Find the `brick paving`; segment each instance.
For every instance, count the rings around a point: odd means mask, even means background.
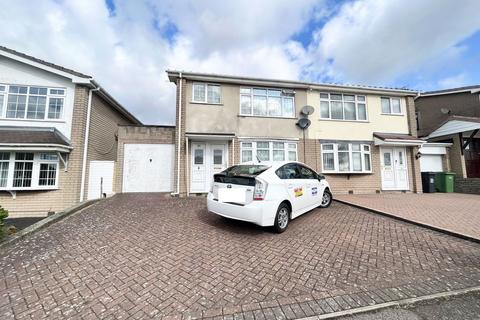
[[[454,193],[410,194],[385,193],[383,194],[347,195],[341,195],[335,196],[336,199],[364,207],[384,212],[398,217],[434,227],[445,230],[472,238],[480,240],[480,195]]]
[[[82,319],[138,319],[142,318],[187,319],[203,318],[216,319],[294,319],[411,297],[480,285],[480,245],[335,202],[330,208],[310,212],[293,221],[285,233],[278,235],[254,225],[224,219],[207,212],[204,198],[175,199],[153,194],[122,194],[96,204],[0,251],[0,316],[5,319],[67,318]]]

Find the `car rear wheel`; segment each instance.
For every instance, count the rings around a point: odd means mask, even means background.
[[[325,190],[323,195],[322,197],[322,201],[320,205],[321,208],[325,208],[329,207],[332,201],[332,195],[330,191],[329,190]]]
[[[290,211],[291,211],[289,207],[286,203],[282,203],[278,208],[275,220],[274,228],[277,233],[281,233],[285,231],[287,228],[289,223],[290,215]]]

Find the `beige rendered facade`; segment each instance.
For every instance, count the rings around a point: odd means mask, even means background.
[[[328,85],[301,82],[167,71],[170,80],[177,85],[177,118],[175,138],[175,193],[182,195],[200,194],[208,191],[211,175],[234,164],[296,160],[304,162],[328,178],[334,193],[370,193],[390,191],[422,192],[420,175],[419,162],[416,158],[418,148],[423,142],[416,138],[414,106],[412,101],[417,92],[404,90]],[[404,181],[397,185],[388,184],[385,178],[395,161],[402,164],[399,174]],[[297,124],[300,118],[308,118],[312,124],[304,131]],[[301,110],[308,105],[314,108],[313,114],[305,115]],[[387,99],[390,110],[386,112]],[[342,108],[341,116],[338,111],[341,104]],[[324,160],[329,162],[325,167]],[[390,170],[393,175],[398,174]]]

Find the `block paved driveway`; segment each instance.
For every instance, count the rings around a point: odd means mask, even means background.
[[[0,250],[0,314],[3,319],[57,318],[108,319],[162,318],[185,319],[202,317],[218,319],[293,319],[394,300],[480,285],[480,245],[338,203],[327,209],[313,211],[293,221],[287,231],[280,235],[252,225],[223,219],[207,212],[204,198],[169,198],[156,194],[123,194],[100,202],[21,241]]]
[[[338,195],[336,198],[342,201],[384,212],[388,214],[444,230],[463,235],[480,240],[480,195],[453,193],[435,193],[413,194],[386,193],[382,194],[366,194]]]

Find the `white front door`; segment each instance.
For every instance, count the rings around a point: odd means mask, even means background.
[[[191,178],[190,193],[204,193],[209,191],[215,173],[219,173],[227,168],[227,143],[223,142],[192,142],[191,147],[192,147],[191,156],[192,154],[191,167]]]
[[[408,190],[409,186],[408,181],[408,169],[407,165],[406,152],[405,148],[397,147],[381,147],[380,150],[381,159],[380,160],[381,168],[382,190]]]
[[[206,158],[206,143],[198,143],[192,142],[191,158],[191,192],[206,192],[207,186],[207,182],[206,175],[207,177]]]

